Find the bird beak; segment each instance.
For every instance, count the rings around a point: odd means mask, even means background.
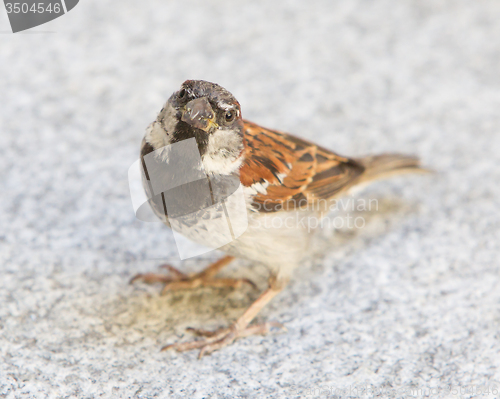
[[[182,114],[181,120],[196,128],[203,130],[208,132],[212,126],[212,125],[216,125],[215,120],[215,114],[209,102],[206,97],[203,97],[192,100],[186,104],[185,108]]]

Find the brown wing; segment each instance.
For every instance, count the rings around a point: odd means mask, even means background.
[[[253,199],[255,208],[260,211],[271,212],[281,209],[293,209],[298,206],[304,207],[308,204],[318,200],[331,198],[343,191],[355,183],[357,177],[363,173],[364,167],[358,161],[343,157],[309,142],[285,133],[263,128],[248,121],[244,121],[244,132],[245,160],[240,170],[240,182],[247,187],[254,187],[256,194]]]

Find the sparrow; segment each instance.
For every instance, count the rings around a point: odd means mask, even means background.
[[[268,287],[232,325],[214,331],[190,329],[201,338],[191,341],[172,344],[161,348],[181,351],[200,349],[199,357],[224,347],[239,338],[255,334],[265,334],[273,327],[282,327],[275,322],[251,323],[264,306],[283,290],[294,271],[304,259],[311,239],[311,228],[303,221],[313,217],[319,220],[327,216],[331,202],[357,186],[395,174],[424,171],[417,157],[397,154],[385,154],[354,158],[344,157],[318,145],[284,132],[265,128],[242,118],[240,104],[230,92],[217,84],[199,80],[187,80],[171,95],[154,122],[149,125],[142,141],[140,153],[143,173],[143,185],[154,213],[167,225],[187,238],[204,245],[224,251],[227,255],[198,273],[188,275],[168,265],[169,274],[148,273],[136,275],[131,281],[142,280],[147,283],[160,282],[165,284],[163,291],[201,287],[239,287],[243,284],[253,284],[248,280],[217,277],[217,273],[235,258],[242,258],[266,265],[269,271]],[[219,227],[211,228],[215,219],[220,218],[222,208],[226,215],[231,214],[231,240],[223,240]],[[186,183],[173,188],[175,179],[182,183],[184,177],[193,173],[198,177],[195,183]],[[195,151],[189,150],[186,143],[193,143]],[[178,168],[172,168],[173,160],[177,160]]]

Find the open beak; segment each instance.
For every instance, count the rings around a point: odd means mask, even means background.
[[[206,97],[203,97],[192,100],[186,104],[185,109],[182,113],[181,120],[196,128],[203,130],[208,132],[213,125],[215,125],[215,114],[209,102]]]

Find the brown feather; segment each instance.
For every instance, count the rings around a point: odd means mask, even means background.
[[[327,200],[342,194],[356,184],[375,179],[394,173],[401,173],[422,170],[416,157],[393,154],[387,154],[357,159],[343,157],[307,141],[283,132],[267,129],[244,120],[244,144],[245,159],[240,170],[240,180],[243,186],[250,187],[255,184],[267,183],[266,193],[257,193],[253,199],[254,208],[263,212],[271,212],[283,209],[291,209],[308,204],[321,200]]]

